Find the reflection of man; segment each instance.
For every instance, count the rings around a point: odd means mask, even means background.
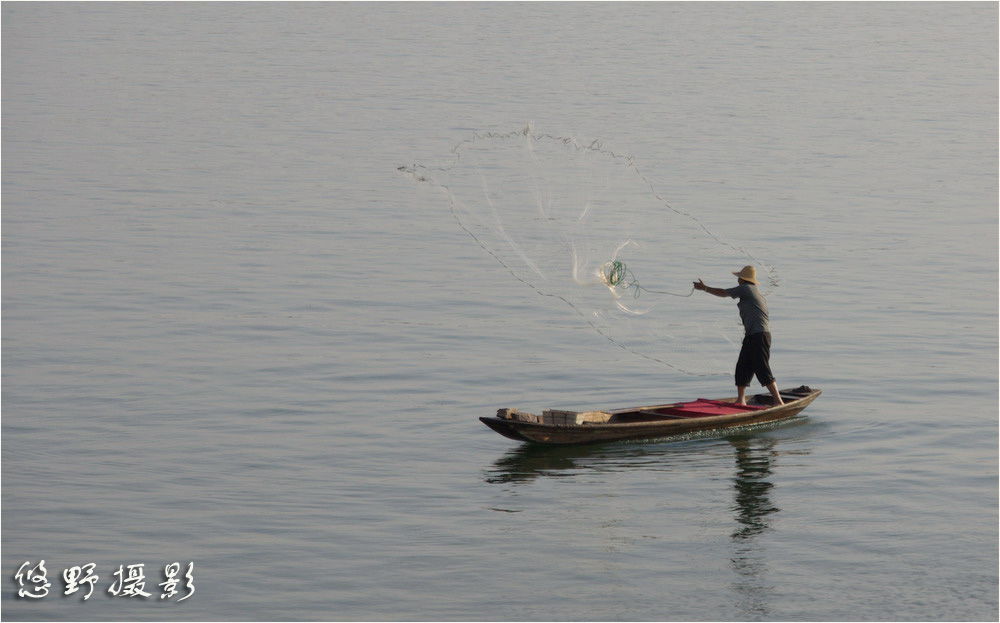
[[[769,498],[769,493],[773,486],[769,479],[772,473],[771,468],[772,443],[767,443],[763,448],[753,448],[747,439],[730,439],[730,443],[735,447],[737,472],[734,479],[737,520],[743,526],[733,534],[734,538],[742,539],[750,537],[768,528],[767,515],[778,511]]]
[[[774,594],[774,582],[768,576],[768,563],[767,540],[757,538],[771,529],[771,515],[780,511],[771,498],[772,457],[776,454],[774,450],[774,441],[759,437],[753,438],[740,436],[727,439],[734,446],[736,467],[733,481],[735,492],[735,513],[736,527],[732,533],[733,552],[731,559],[732,570],[737,574],[733,587],[738,598],[736,605],[741,615],[733,618],[741,620],[771,620],[771,601]]]
[[[738,391],[737,404],[746,405],[746,390],[755,374],[762,386],[766,386],[771,393],[775,405],[784,404],[769,365],[771,338],[768,319],[768,308],[764,298],[757,289],[758,282],[754,266],[745,266],[741,271],[732,273],[738,277],[738,286],[727,289],[709,287],[700,280],[694,283],[694,288],[721,297],[739,298],[738,308],[745,331],[745,335],[735,370],[735,380]]]

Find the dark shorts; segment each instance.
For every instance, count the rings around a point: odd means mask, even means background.
[[[769,331],[745,336],[736,366],[735,373],[736,387],[748,387],[755,374],[761,385],[765,386],[774,381],[769,364],[771,337]]]

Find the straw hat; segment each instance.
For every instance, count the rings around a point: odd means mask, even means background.
[[[739,278],[754,284],[754,285],[758,285],[756,270],[754,266],[745,266],[738,272],[732,273]]]

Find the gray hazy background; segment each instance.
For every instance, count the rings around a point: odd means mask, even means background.
[[[4,620],[127,620],[992,620],[997,619],[997,6],[993,3],[204,4],[4,2],[3,13],[3,518]],[[396,172],[402,164],[440,164],[474,131],[514,131],[531,122],[539,131],[594,140],[631,155],[670,203],[696,214],[720,238],[737,242],[778,269],[785,281],[771,299],[775,371],[782,382],[820,387],[825,395],[796,422],[751,433],[577,449],[530,449],[495,435],[475,420],[501,406],[594,408],[728,394],[730,377],[689,377],[621,351],[580,324],[578,315],[519,284],[457,226],[443,198]],[[195,595],[183,602],[158,599],[163,566],[194,561]],[[18,599],[14,575],[22,562],[45,560],[52,592],[42,600]],[[111,598],[107,592],[119,565],[144,563],[150,599]],[[94,597],[62,596],[61,570],[90,562],[101,576]],[[686,311],[735,318],[735,304],[693,296]],[[671,236],[659,213],[636,215],[649,235]],[[691,276],[718,285],[732,276],[690,265]]]

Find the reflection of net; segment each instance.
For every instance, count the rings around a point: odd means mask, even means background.
[[[632,157],[616,154],[597,142],[582,144],[573,139],[533,133],[530,127],[507,134],[477,134],[454,148],[455,160],[450,166],[434,168],[417,165],[399,168],[417,181],[443,190],[448,196],[454,216],[465,231],[516,278],[542,295],[562,300],[603,337],[623,349],[688,374],[705,375],[731,372],[742,331],[734,308],[725,311],[693,295],[692,282],[702,275],[725,275],[745,264],[756,264],[765,294],[778,285],[773,269],[756,261],[745,251],[717,238],[696,218],[667,204],[638,170]]]

